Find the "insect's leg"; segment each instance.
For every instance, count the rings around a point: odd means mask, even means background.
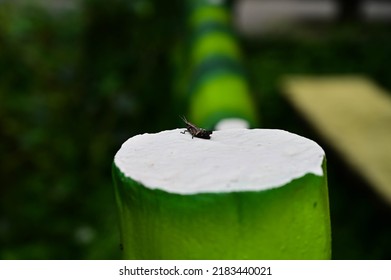
[[[180,133],[184,134],[188,131],[186,130],[185,130]]]

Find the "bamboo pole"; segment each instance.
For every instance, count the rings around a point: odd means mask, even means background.
[[[211,129],[222,119],[231,118],[241,119],[247,121],[249,127],[256,127],[258,123],[258,118],[243,65],[242,60],[242,54],[236,37],[232,29],[230,11],[222,1],[188,0],[188,28],[191,39],[188,55],[188,63],[187,68],[190,73],[189,86],[187,94],[188,100],[188,117],[201,126]]]
[[[188,134],[182,134],[183,129],[176,129],[153,134],[136,135],[125,142],[115,156],[113,167],[116,195],[119,211],[124,258],[129,259],[330,259],[330,226],[324,151],[314,142],[297,135],[279,130],[257,129],[232,129],[213,132],[210,140],[193,138]]]

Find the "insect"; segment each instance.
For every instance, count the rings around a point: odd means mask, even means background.
[[[187,132],[189,132],[192,136],[193,139],[195,137],[205,139],[209,139],[211,138],[210,135],[214,132],[210,130],[206,130],[202,128],[199,128],[193,124],[187,121],[188,120],[184,117],[182,117],[182,119],[185,123],[186,125],[186,130],[180,133],[184,134]]]

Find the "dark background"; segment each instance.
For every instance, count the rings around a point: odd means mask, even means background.
[[[188,35],[184,26],[185,13],[180,1],[154,1],[150,0],[126,1],[122,0],[106,1],[83,1],[79,9],[62,12],[46,10],[37,6],[0,5],[0,259],[120,259],[119,235],[111,175],[111,165],[115,153],[126,139],[139,133],[152,132],[183,126],[178,116],[178,103],[173,93],[178,87],[178,69],[177,58],[183,55]],[[328,146],[281,96],[279,89],[280,78],[286,74],[365,74],[391,93],[391,28],[386,22],[364,23],[350,14],[328,24],[310,24],[288,34],[270,34],[255,38],[239,38],[245,58],[244,62],[253,92],[262,127],[287,129],[318,141],[325,148],[328,159],[329,185],[334,259],[391,259],[391,208]]]

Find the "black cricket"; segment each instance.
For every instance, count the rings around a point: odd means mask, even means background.
[[[211,137],[210,135],[214,132],[210,130],[206,130],[202,128],[199,128],[193,124],[187,121],[188,120],[184,117],[182,117],[182,120],[185,122],[186,126],[186,130],[180,133],[184,134],[187,132],[189,132],[192,136],[193,139],[195,137],[205,139],[210,139]]]

